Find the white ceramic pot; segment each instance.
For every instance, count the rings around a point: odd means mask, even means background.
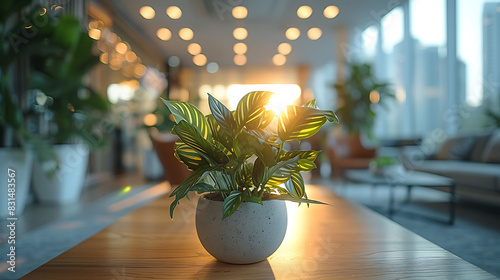
[[[0,217],[3,218],[9,216],[8,205],[8,179],[14,179],[13,183],[15,184],[15,216],[18,216],[22,214],[24,210],[29,192],[31,173],[32,175],[33,157],[31,151],[18,148],[0,148],[0,186],[2,191],[0,193]],[[8,168],[15,170],[15,177],[8,177]]]
[[[287,226],[287,214],[285,201],[275,200],[268,200],[263,202],[264,205],[248,202],[243,202],[237,210],[229,217],[222,221],[222,201],[215,201],[207,199],[203,196],[199,200],[197,207],[196,218],[196,227],[198,236],[200,241],[206,250],[214,257],[223,262],[237,264],[248,264],[263,261],[277,250],[284,238]]]
[[[44,173],[40,163],[35,161],[33,172],[33,185],[36,196],[41,203],[50,204],[67,204],[75,202],[79,199],[85,180],[89,157],[89,149],[87,145],[83,144],[64,144],[60,145],[54,145],[53,148],[59,161],[59,170],[50,178]]]

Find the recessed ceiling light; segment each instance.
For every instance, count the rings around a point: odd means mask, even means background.
[[[195,65],[199,66],[203,66],[207,63],[207,59],[205,55],[201,54],[200,54],[193,56],[193,61]]]
[[[218,71],[219,67],[219,65],[215,62],[211,62],[207,64],[207,71],[210,73],[216,73]]]
[[[101,30],[97,29],[90,29],[88,32],[89,37],[95,40],[99,40],[101,35]]]
[[[239,28],[234,29],[233,34],[234,38],[238,40],[242,40],[246,39],[248,35],[248,31],[244,28],[241,27]]]
[[[118,43],[115,47],[115,49],[119,54],[123,54],[122,55],[126,53],[128,48],[126,44],[122,42]]]
[[[157,34],[156,32],[158,38],[164,41],[166,41],[170,39],[172,35],[170,30],[166,28],[161,28],[157,30]]]
[[[322,32],[320,28],[314,27],[310,29],[309,29],[307,33],[308,37],[312,40],[316,40],[320,38],[322,36]]]
[[[274,55],[272,59],[273,63],[277,66],[281,66],[285,64],[286,62],[286,56],[281,54],[278,54]]]
[[[248,13],[248,11],[246,7],[242,6],[237,6],[232,9],[232,14],[234,18],[239,19],[243,19],[247,17]]]
[[[246,56],[242,54],[237,54],[239,55],[235,55],[233,60],[236,65],[241,66],[245,65],[247,61],[247,60]]]
[[[331,6],[326,7],[323,12],[325,17],[331,19],[335,18],[339,13],[339,8],[336,6],[331,5]]]
[[[134,76],[137,78],[139,78],[143,76],[146,70],[146,66],[142,64],[137,64],[134,68]]]
[[[177,19],[181,18],[182,14],[182,10],[179,7],[175,6],[171,6],[166,9],[166,13],[169,17],[173,19]]]
[[[299,7],[297,10],[297,15],[299,18],[306,19],[310,17],[313,12],[312,8],[309,6],[304,6],[306,5]]]
[[[285,33],[286,38],[290,40],[296,40],[300,35],[300,30],[298,28],[292,27],[290,28],[288,28]]]
[[[291,52],[292,48],[290,44],[288,43],[281,43],[278,47],[277,49],[280,54],[287,55]]]
[[[140,14],[146,19],[153,19],[155,16],[155,11],[152,7],[148,6],[144,6],[140,8]]]
[[[192,55],[196,55],[201,53],[202,49],[200,45],[196,43],[193,43],[189,44],[187,48],[188,52]]]
[[[179,34],[180,38],[187,41],[192,39],[194,36],[194,35],[193,31],[189,28],[183,28],[179,30]]]
[[[137,55],[132,51],[128,51],[125,56],[126,61],[130,63],[134,62],[137,58]]]
[[[239,42],[234,45],[233,50],[236,54],[245,54],[247,51],[247,45],[245,43]]]
[[[101,54],[99,58],[101,62],[101,63],[106,64],[108,64],[109,61],[108,60],[109,56],[108,58],[108,53],[104,53],[106,52],[102,53]]]

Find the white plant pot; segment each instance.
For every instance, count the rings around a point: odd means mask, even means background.
[[[223,262],[235,264],[247,264],[259,262],[264,260],[276,251],[283,241],[286,232],[287,224],[287,214],[285,201],[275,200],[268,200],[263,202],[264,205],[248,202],[243,202],[237,210],[229,217],[222,221],[222,201],[215,201],[207,199],[203,196],[199,200],[197,207],[196,218],[196,227],[198,236],[200,241],[206,250],[214,257]]]
[[[0,184],[1,188],[0,197],[0,217],[4,218],[9,216],[8,206],[8,179],[13,178],[8,176],[8,168],[15,170],[14,185],[15,183],[15,216],[20,216],[24,210],[29,192],[33,163],[33,157],[31,151],[18,148],[0,148]]]
[[[83,144],[63,144],[53,146],[54,151],[59,160],[59,170],[50,178],[44,173],[40,164],[35,161],[33,172],[33,185],[36,196],[41,203],[48,204],[67,204],[75,202],[79,199],[85,180],[89,157],[89,149],[87,145]]]

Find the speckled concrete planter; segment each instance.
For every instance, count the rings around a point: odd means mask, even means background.
[[[198,203],[196,217],[196,227],[198,236],[205,249],[214,257],[223,262],[237,264],[248,264],[263,261],[277,250],[284,238],[287,226],[287,216],[286,205],[284,201],[276,200],[263,201],[263,205],[247,202],[243,202],[237,210],[229,217],[222,221],[222,201],[214,201],[201,197]]]

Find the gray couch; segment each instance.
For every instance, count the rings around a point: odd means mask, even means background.
[[[500,198],[500,129],[479,134],[449,137],[442,141],[438,141],[445,137],[435,137],[434,141],[425,141],[419,146],[403,150],[402,162],[407,169],[432,173],[449,177],[454,179],[458,188],[459,194],[464,194],[471,198],[477,198],[496,201],[497,203]]]

